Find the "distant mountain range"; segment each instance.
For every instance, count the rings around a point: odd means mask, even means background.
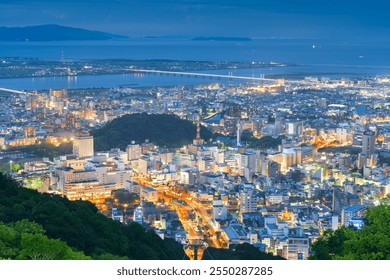
[[[39,26],[15,27],[0,27],[0,41],[57,41],[80,40],[108,40],[116,38],[127,38],[127,36],[123,36],[119,35],[96,31],[84,30],[86,29],[68,27],[57,25],[41,25]]]

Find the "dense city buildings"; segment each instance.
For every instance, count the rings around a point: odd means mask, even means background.
[[[107,216],[122,223],[136,222],[154,230],[162,238],[173,237],[189,252],[195,247],[233,248],[239,244],[248,243],[263,251],[289,259],[307,259],[311,252],[311,245],[325,230],[351,226],[360,229],[364,226],[364,213],[371,207],[387,201],[390,190],[390,101],[389,97],[390,83],[386,77],[336,79],[308,77],[292,81],[279,79],[239,83],[222,83],[215,81],[197,86],[71,90],[57,90],[11,93],[0,96],[1,159],[6,170],[26,187],[64,196],[71,200],[90,200]],[[93,136],[94,131],[115,119],[137,113],[174,115],[193,124],[193,141],[181,146],[158,145],[147,139],[140,141],[122,141],[115,147],[103,149],[98,137]],[[203,137],[206,129],[213,133],[211,140]],[[116,131],[111,129],[109,137],[114,139]],[[174,129],[158,133],[175,134]],[[149,130],[156,130],[161,124],[157,123]]]

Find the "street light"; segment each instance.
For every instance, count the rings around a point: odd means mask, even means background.
[[[13,161],[11,159],[10,161],[10,174],[12,171],[12,165]]]

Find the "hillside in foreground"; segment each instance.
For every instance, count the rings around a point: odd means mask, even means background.
[[[167,238],[163,240],[151,230],[147,230],[136,222],[125,225],[110,219],[99,213],[97,209],[92,203],[85,201],[70,201],[60,196],[43,193],[21,187],[17,182],[0,172],[0,259],[75,259],[79,260],[88,259],[113,260],[118,259],[151,260],[180,260],[187,259],[182,246],[172,239]],[[248,244],[244,244],[237,247],[236,251],[208,248],[208,252],[204,259],[281,259],[261,252]]]
[[[174,241],[169,239],[163,240],[152,231],[147,230],[135,222],[127,226],[112,220],[99,213],[97,209],[92,203],[84,201],[70,201],[65,198],[55,195],[38,193],[38,192],[20,187],[17,182],[0,173],[0,222],[5,223],[0,228],[0,252],[12,251],[7,255],[0,255],[0,258],[18,258],[25,247],[14,244],[14,248],[6,245],[8,241],[13,245],[11,236],[18,234],[23,235],[23,231],[14,230],[18,222],[28,220],[37,224],[31,234],[40,236],[32,236],[33,240],[42,240],[49,243],[52,238],[62,241],[50,246],[63,246],[62,250],[67,251],[69,258],[83,259],[86,255],[94,259],[183,259],[184,253],[182,246]],[[19,247],[20,251],[14,250]],[[65,246],[69,246],[69,250]]]

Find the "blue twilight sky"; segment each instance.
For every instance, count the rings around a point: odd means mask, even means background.
[[[285,37],[296,38],[358,38],[363,40],[371,38],[389,39],[390,35],[390,1],[382,0],[326,0],[317,1],[299,0],[152,0],[28,0],[0,0],[0,26],[20,26],[44,24],[57,24],[115,33],[129,36],[164,35],[215,36]]]

